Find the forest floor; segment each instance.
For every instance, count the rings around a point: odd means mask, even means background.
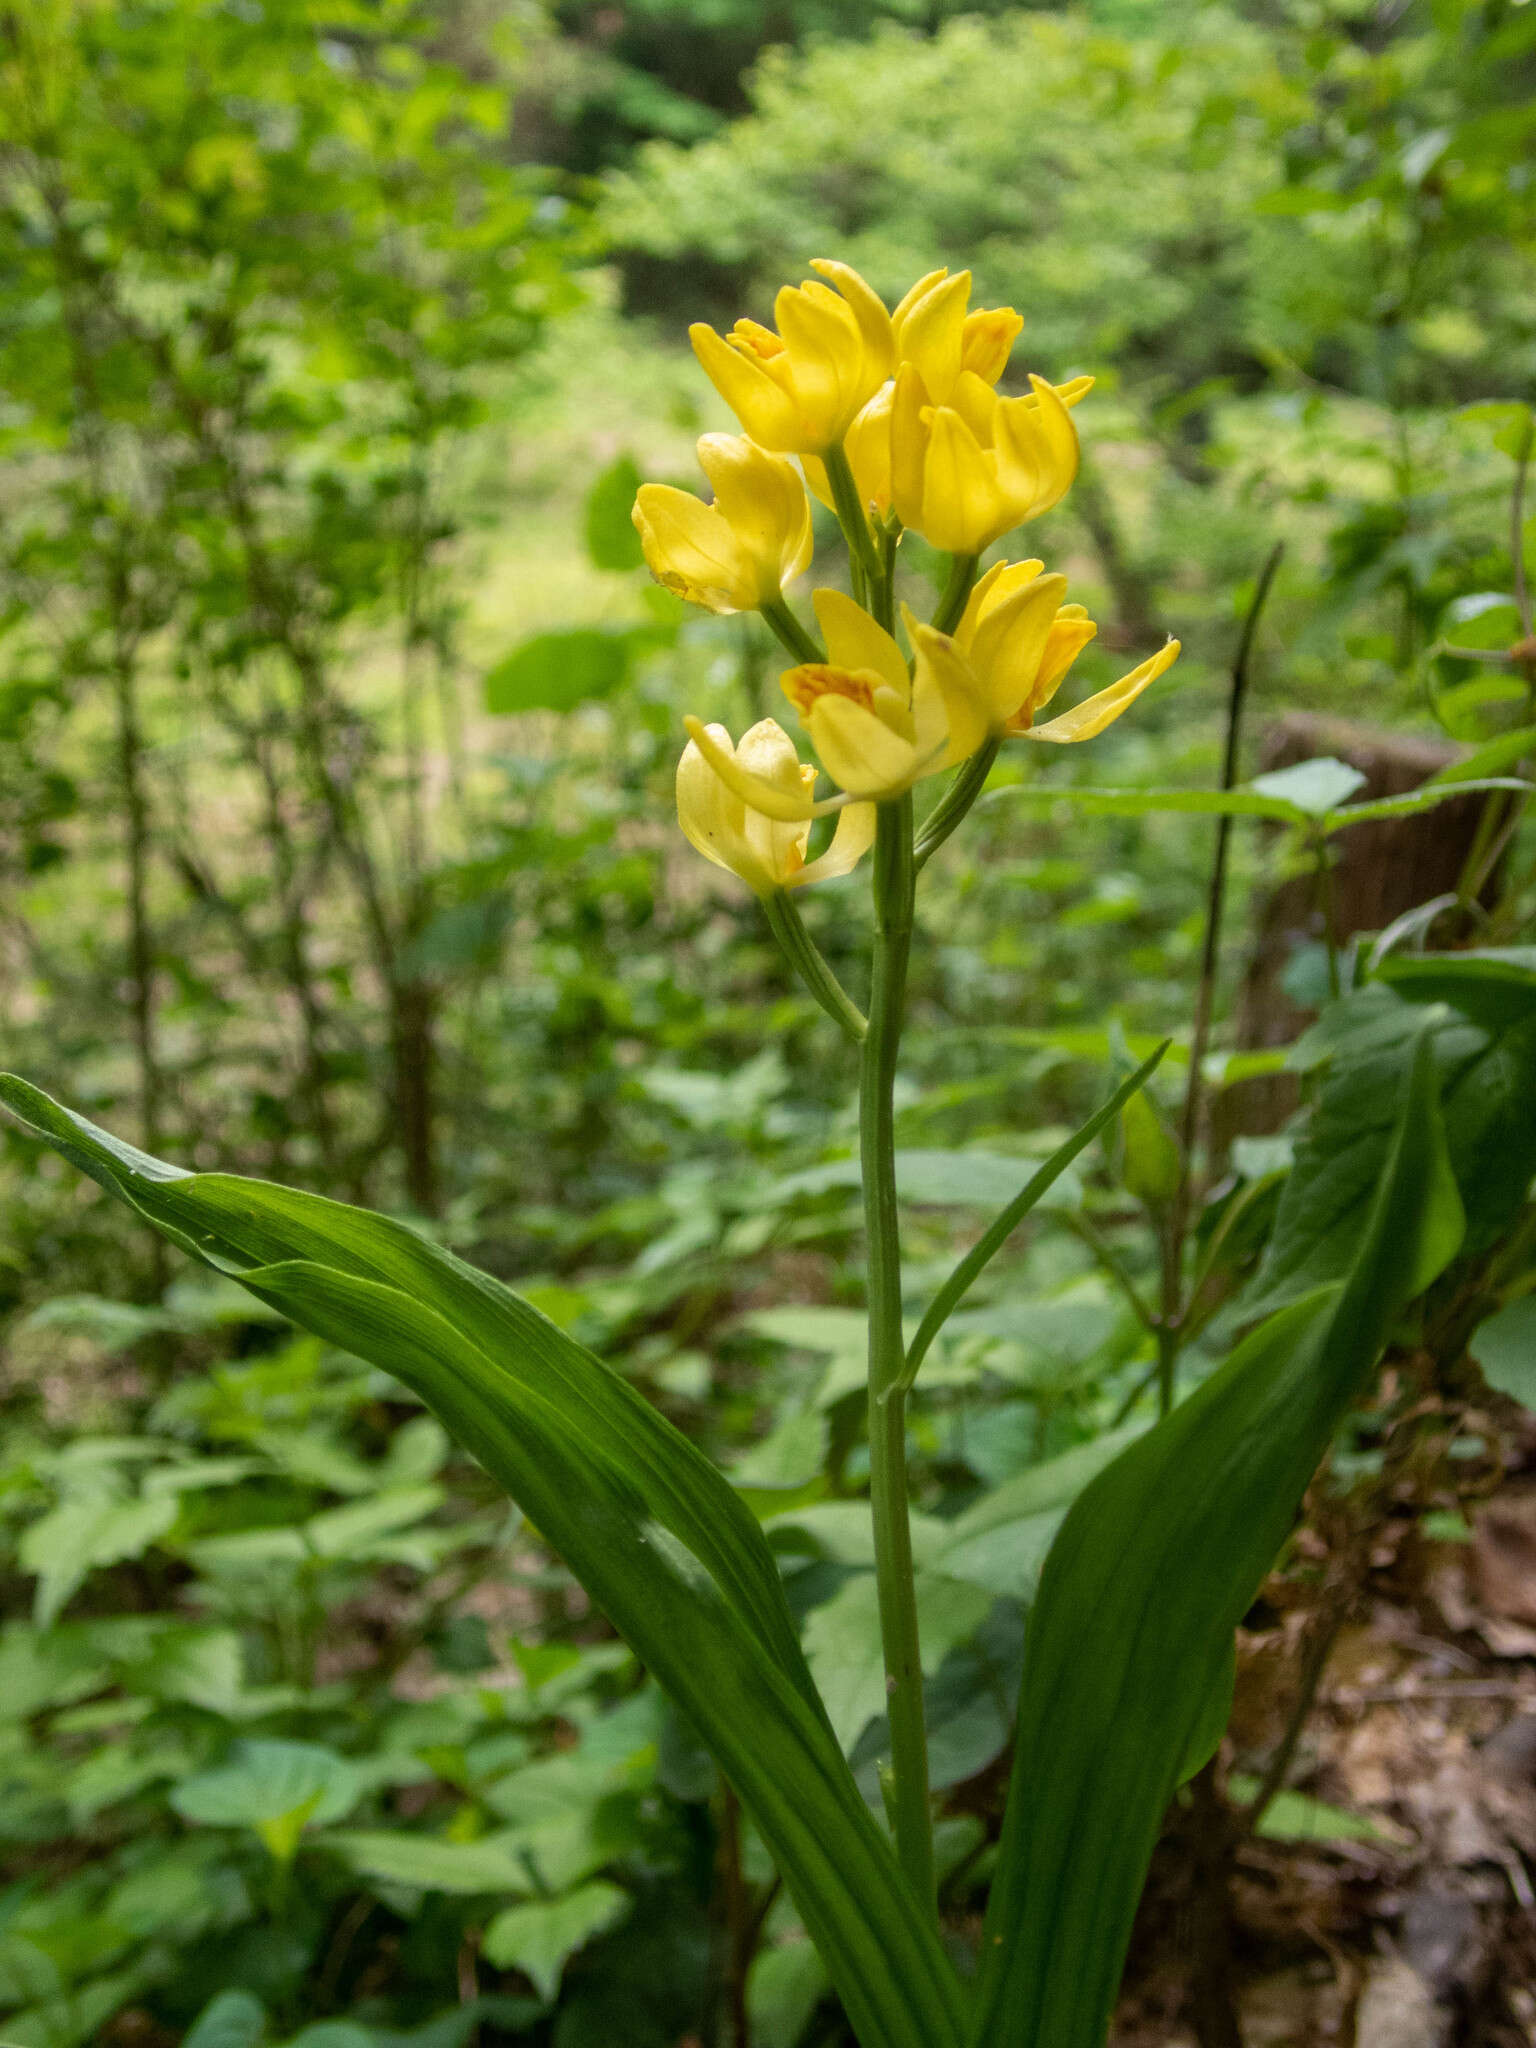
[[[1357,1584],[1337,1601],[1338,1550],[1318,1548],[1314,1569],[1277,1574],[1253,1618],[1274,1623],[1241,1636],[1236,1707],[1227,1752],[1273,1755],[1296,1710],[1298,1677],[1327,1632],[1327,1660],[1280,1795],[1261,1830],[1210,1856],[1210,1788],[1197,1780],[1157,1855],[1113,2045],[1117,2048],[1305,2048],[1334,2041],[1362,2048],[1518,2048],[1536,2043],[1536,1904],[1529,1872],[1536,1853],[1536,1422],[1520,1416],[1499,1451],[1503,1473],[1452,1541],[1431,1540],[1407,1514],[1376,1521]],[[1235,1772],[1226,1781],[1228,1804],[1249,1791]]]

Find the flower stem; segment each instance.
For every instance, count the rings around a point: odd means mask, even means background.
[[[979,563],[979,556],[958,554],[952,557],[950,577],[932,621],[934,629],[947,634],[953,632],[961,620],[975,580]]]
[[[825,659],[823,652],[782,597],[776,601],[765,604],[760,608],[762,618],[779,641],[798,663],[819,663]]]
[[[964,763],[924,826],[916,847],[916,864],[919,871],[964,820],[984,787],[1001,745],[1000,738],[988,738],[977,752]]]
[[[898,1858],[918,1898],[932,1910],[935,1893],[924,1706],[907,1489],[901,1269],[895,1171],[893,1087],[902,1026],[915,885],[911,796],[879,805],[873,865],[874,951],[868,1035],[864,1039],[860,1094],[860,1138],[867,1244],[869,1315],[869,1433],[873,1530],[891,1745],[891,1794]]]
[[[867,513],[859,500],[857,486],[843,444],[839,443],[825,452],[823,460],[833,497],[835,511],[849,549],[854,573],[855,596],[867,609],[870,594],[880,582],[881,566],[876,553]]]
[[[765,915],[780,947],[819,1005],[856,1045],[864,1043],[868,1026],[812,939],[788,893],[780,889],[762,898]]]
[[[879,575],[871,590],[871,609],[877,623],[889,633],[894,632],[895,616],[895,566],[899,533],[894,527],[886,526],[878,535]]]

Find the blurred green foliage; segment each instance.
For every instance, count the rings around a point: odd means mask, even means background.
[[[741,621],[685,617],[639,571],[626,506],[637,474],[686,476],[698,413],[676,366],[685,322],[752,312],[825,250],[893,294],[940,262],[1028,315],[1017,368],[1094,372],[1083,483],[1039,539],[1104,621],[1090,688],[1167,625],[1190,647],[1172,685],[1055,780],[1139,791],[1111,815],[1042,798],[1010,756],[960,842],[933,864],[898,1111],[913,1316],[973,1235],[1134,1055],[1187,1028],[1203,923],[1211,827],[1145,796],[1215,780],[1231,641],[1270,542],[1291,543],[1262,646],[1255,717],[1298,703],[1469,748],[1482,774],[1517,772],[1531,739],[1517,567],[1531,524],[1515,500],[1532,386],[1536,10],[1472,0],[1383,12],[1347,3],[960,9],[675,0],[628,8],[41,0],[0,20],[0,951],[5,1059],[172,1157],[394,1206],[506,1276],[707,1446],[770,1525],[813,1662],[872,1799],[881,1737],[860,1437],[862,1319],[852,1076],[743,903],[675,844],[668,813],[682,707],[740,726],[777,705],[776,662]],[[709,1762],[550,1554],[391,1381],[160,1269],[146,1242],[7,1125],[0,1162],[7,1444],[0,1475],[0,2032],[21,2047],[250,2044],[666,2048],[725,2026],[737,1823]],[[1176,1054],[1114,1142],[1091,1152],[956,1317],[926,1368],[912,1421],[920,1529],[946,1560],[927,1590],[946,1908],[962,1921],[982,1902],[1033,1574],[1073,1493],[1153,1412],[1158,1234],[1173,1197],[1184,1071]],[[1405,1005],[1363,977],[1370,941],[1347,948],[1318,1125],[1237,1141],[1192,1221],[1212,1322],[1185,1365],[1206,1372],[1232,1289],[1287,1262],[1277,1237],[1341,1101],[1399,1079]],[[738,1865],[763,1941],[746,1988],[758,2048],[841,2040],[815,1958],[748,1829]],[[1503,1184],[1494,1238],[1445,1327],[1451,1370],[1480,1322],[1490,1378],[1514,1391],[1529,1279]],[[1392,941],[1528,935],[1531,845],[1519,806],[1488,806],[1486,910],[1427,909]],[[855,879],[804,905],[822,950],[856,986]],[[1430,1468],[1442,1516],[1494,1469],[1498,1445]],[[1237,907],[1293,850],[1237,826]],[[1520,1128],[1523,1040],[1493,1097],[1508,1132]],[[1219,1040],[1227,1080],[1282,1064]]]

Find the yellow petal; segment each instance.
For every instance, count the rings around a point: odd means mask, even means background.
[[[891,416],[895,387],[888,381],[861,410],[850,426],[844,440],[845,453],[851,467],[860,504],[883,515],[891,508]],[[823,501],[833,505],[829,497]]]
[[[984,448],[993,446],[995,418],[1000,401],[995,391],[976,374],[963,370],[956,379],[947,402],[951,409],[959,414]]]
[[[1162,650],[1120,680],[1042,726],[1033,727],[1024,732],[1023,737],[1033,740],[1064,744],[1079,742],[1094,737],[1120,716],[1153,681],[1170,667],[1180,652],[1180,642],[1171,639]]]
[[[667,485],[647,484],[640,486],[632,515],[648,565],[657,581],[683,597],[719,613],[754,609],[763,600],[751,565],[721,513],[686,492]]]
[[[1053,388],[1057,396],[1067,408],[1075,407],[1092,389],[1097,381],[1093,376],[1081,375]]]
[[[832,841],[824,852],[788,880],[784,886],[793,888],[815,881],[833,878],[850,872],[873,842],[876,833],[877,811],[873,803],[852,803],[841,811]]]
[[[924,773],[933,773],[969,758],[986,740],[990,727],[989,709],[979,678],[951,637],[914,619],[904,607],[904,615],[915,649],[912,703],[915,730]]]
[[[924,480],[930,433],[924,416],[928,401],[920,375],[912,364],[903,364],[897,374],[893,388],[890,431],[891,506],[903,525],[917,527],[922,517]]]
[[[968,650],[982,621],[995,608],[1031,582],[1043,570],[1043,562],[1037,557],[1016,563],[998,562],[982,575],[973,588],[964,613],[954,636],[962,649]]]
[[[932,546],[954,554],[979,554],[1004,530],[1008,522],[992,464],[973,433],[957,413],[941,406],[934,411],[929,433],[919,529]]]
[[[851,307],[825,286],[780,289],[775,301],[775,319],[789,356],[801,438],[798,446],[809,452],[819,453],[836,444],[879,380],[865,376],[863,342]]]
[[[825,463],[818,457],[804,451],[800,457],[801,467],[810,491],[826,508],[835,512],[836,504],[827,474]]]
[[[1097,635],[1098,626],[1080,606],[1066,606],[1059,612],[1049,634],[1041,659],[1039,672],[1027,709],[1031,718],[1051,700],[1079,654]]]
[[[793,800],[812,800],[816,776],[814,768],[800,762],[793,742],[775,720],[766,718],[747,730],[735,751],[736,762],[747,774],[761,777]],[[802,870],[810,825],[809,819],[787,822],[775,820],[746,805],[743,826],[744,839],[763,868],[778,884],[785,884]]]
[[[680,827],[692,845],[715,865],[739,876],[760,895],[775,885],[769,866],[757,859],[744,834],[745,806],[725,785],[697,745],[691,741],[680,759],[676,777],[676,800]],[[710,742],[728,756],[731,749],[730,735],[722,725],[708,727]]]
[[[985,685],[993,730],[1001,730],[1022,707],[1032,700],[1046,643],[1068,584],[1062,575],[1039,575],[1028,580],[990,608],[976,631],[970,650],[970,661]]]
[[[704,323],[694,323],[688,333],[700,365],[753,440],[766,449],[795,453],[799,438],[799,421],[794,403],[756,357],[741,352]]]
[[[815,700],[805,720],[825,770],[834,782],[854,797],[882,800],[901,794],[917,776],[918,754],[912,743],[892,731],[874,712],[844,696],[829,694]]]
[[[893,373],[895,362],[895,344],[891,318],[883,302],[857,271],[842,262],[830,259],[812,259],[811,268],[834,284],[851,307],[865,347],[868,368],[883,380]]]
[[[1023,317],[1012,308],[977,309],[966,317],[962,332],[962,367],[990,385],[995,385],[1006,367],[1014,344],[1023,327]]]
[[[939,268],[924,275],[906,293],[892,315],[893,328],[898,336],[908,316],[918,303],[935,287],[948,277],[948,268]]]
[[[795,822],[830,813],[842,807],[844,799],[836,797],[813,802],[808,790],[789,791],[773,781],[746,771],[714,736],[721,728],[708,728],[696,716],[684,716],[685,729],[717,776],[742,802],[767,817],[783,822]]]
[[[831,587],[813,591],[812,603],[827,645],[829,663],[847,670],[872,670],[906,702],[910,694],[908,666],[897,642],[848,595]]]
[[[697,443],[698,458],[715,493],[716,508],[738,544],[743,562],[750,565],[756,592],[748,609],[769,601],[808,564],[812,547],[810,508],[802,478],[789,458],[765,451],[748,438],[709,433]]]
[[[906,315],[897,338],[902,360],[913,364],[923,379],[932,404],[947,404],[962,368],[963,331],[971,283],[969,271],[944,279],[918,301]]]
[[[1030,378],[1035,396],[999,403],[996,419],[995,438],[999,484],[1008,499],[1014,523],[1037,516],[1059,502],[1076,477],[1079,460],[1078,438],[1068,410],[1052,386],[1037,377]]]

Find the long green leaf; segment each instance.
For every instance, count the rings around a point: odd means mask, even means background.
[[[973,2048],[1102,2048],[1141,1887],[1164,1813],[1223,1681],[1234,1632],[1283,1541],[1309,1477],[1379,1352],[1397,1313],[1452,1257],[1462,1230],[1461,1206],[1446,1156],[1427,1042],[1420,1045],[1391,1155],[1353,1273],[1265,1322],[1188,1401],[1128,1449],[1077,1498],[1047,1559],[1026,1642],[1014,1773],[969,2039]]]
[[[962,2030],[959,1982],[849,1772],[804,1663],[773,1559],[751,1515],[712,1465],[613,1372],[507,1289],[397,1223],[336,1203],[234,1175],[187,1175],[113,1139],[21,1081],[0,1078],[0,1098],[40,1136],[192,1254],[226,1272],[295,1321],[393,1373],[416,1391],[530,1516],[707,1740],[756,1821],[826,1962],[863,2048],[958,2048]]]
[[[1485,777],[1450,783],[1436,781],[1404,794],[1313,812],[1285,797],[1250,788],[1227,791],[1157,788],[1118,790],[1063,786],[1044,782],[1015,785],[997,792],[988,802],[1024,802],[1042,805],[1065,803],[1092,816],[1136,817],[1163,814],[1250,817],[1331,835],[1356,824],[1416,815],[1452,800],[1478,794],[1505,792],[1530,795],[1531,785],[1508,778]]]
[[[908,1350],[903,1373],[904,1385],[912,1385],[929,1348],[948,1319],[985,1267],[1071,1163],[1146,1083],[1169,1048],[1166,1039],[1084,1124],[1046,1160],[950,1274],[931,1303]]]

